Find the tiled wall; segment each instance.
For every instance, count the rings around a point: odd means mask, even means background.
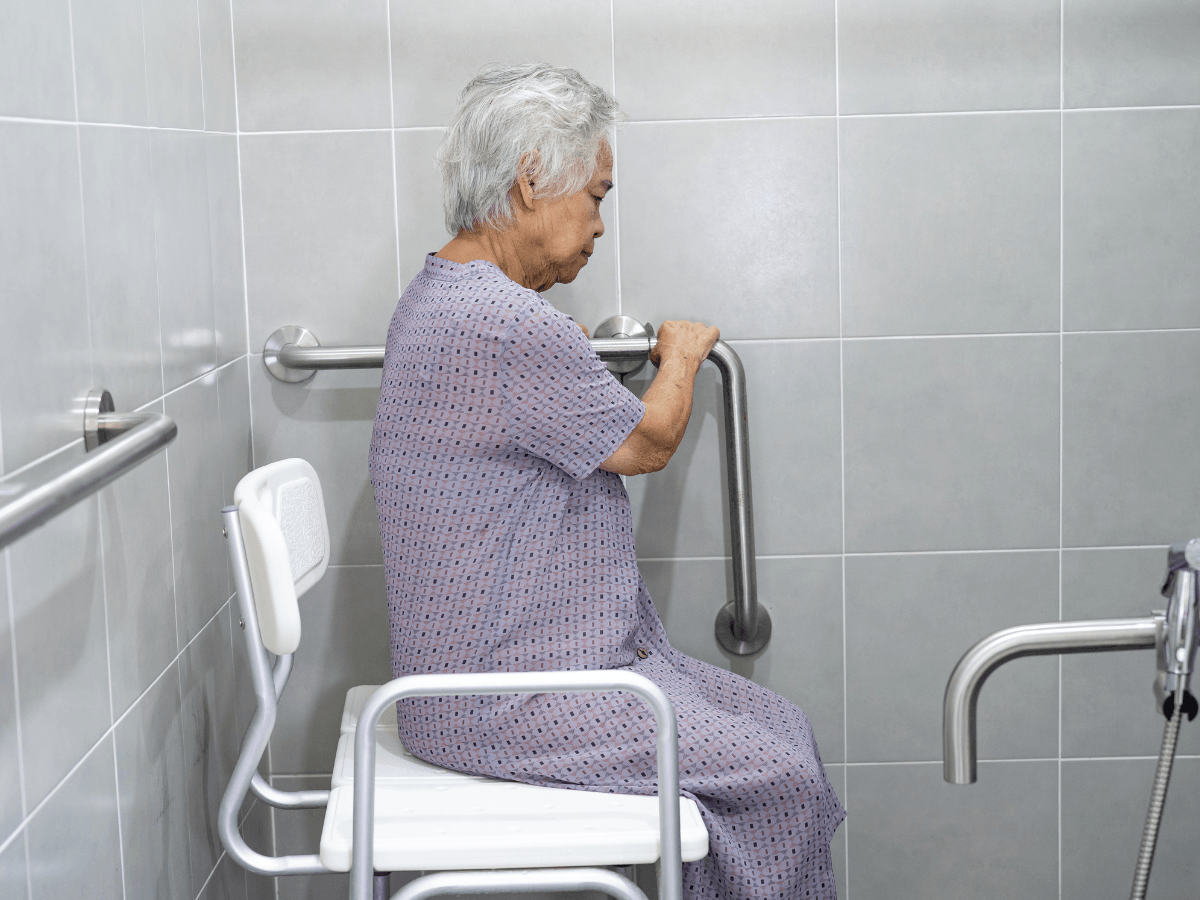
[[[91,387],[108,387],[119,409],[163,411],[178,423],[178,439],[111,486],[0,552],[0,897],[36,900],[63,897],[136,900],[245,898],[247,878],[224,856],[214,828],[218,804],[249,709],[234,693],[236,623],[218,513],[239,477],[251,467],[250,401],[231,11],[227,0],[141,3],[136,0],[61,0],[0,7],[0,487],[0,492],[82,456],[80,401]]]
[[[432,155],[461,85],[486,60],[537,59],[574,66],[615,93],[632,121],[616,136],[617,191],[607,206],[608,232],[579,282],[546,295],[589,327],[619,311],[642,319],[697,318],[719,325],[747,367],[761,595],[776,622],[773,644],[757,661],[730,661],[715,647],[710,623],[729,590],[717,379],[705,369],[688,438],[665,473],[630,480],[643,573],[677,647],[775,688],[809,711],[831,777],[851,814],[835,840],[842,898],[1120,897],[1128,887],[1161,728],[1151,709],[1149,653],[1021,660],[993,675],[980,700],[980,783],[952,788],[940,780],[940,697],[951,666],[971,642],[997,628],[1035,621],[1143,614],[1156,605],[1166,542],[1200,534],[1200,412],[1200,7],[1189,0],[854,0],[405,2],[310,0],[65,0],[6,12],[0,32],[0,178],[4,182],[0,421],[6,474],[75,438],[64,413],[87,385],[105,382],[122,408],[160,403],[181,423],[178,443],[100,498],[11,547],[3,559],[11,636],[0,647],[0,673],[0,789],[0,882],[51,897],[60,880],[90,896],[162,896],[267,896],[273,885],[220,865],[212,818],[248,699],[231,695],[229,655],[239,649],[213,514],[252,455],[255,464],[300,454],[323,478],[335,551],[329,577],[303,600],[305,636],[271,751],[277,786],[319,786],[331,766],[333,726],[345,686],[387,677],[383,575],[365,458],[379,373],[323,373],[299,387],[270,379],[258,351],[277,326],[303,324],[326,343],[381,343],[397,294],[445,236]],[[1180,896],[1194,885],[1200,729],[1185,725],[1151,896]],[[268,821],[251,812],[252,841],[283,853],[311,849],[317,821],[292,812]],[[343,897],[341,878],[279,879],[279,897]]]

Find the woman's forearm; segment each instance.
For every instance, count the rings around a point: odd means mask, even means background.
[[[643,419],[614,454],[601,464],[601,468],[624,475],[645,474],[663,469],[683,439],[691,412],[695,377],[701,365],[719,337],[719,330],[697,323],[672,321],[663,323],[654,355],[659,368],[655,378],[643,398],[646,412]]]
[[[662,469],[674,454],[683,438],[690,417],[696,369],[686,360],[669,359],[663,361],[652,384],[644,396],[645,415],[639,424],[614,454],[601,464],[601,468],[624,475],[644,474]]]

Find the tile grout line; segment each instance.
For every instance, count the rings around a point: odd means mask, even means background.
[[[405,287],[401,282],[402,274],[401,266],[398,203],[398,181],[396,143],[393,50],[391,18],[391,0],[385,0],[385,22],[388,53],[389,114],[390,120],[389,134],[391,147],[391,171],[393,191],[393,204],[397,282],[397,293],[402,293]]]
[[[250,359],[252,358],[249,307],[248,273],[244,208],[243,166],[241,149],[240,106],[238,87],[236,47],[236,35],[234,25],[233,0],[228,0],[229,13],[235,120],[235,143],[236,147],[239,205],[239,223],[243,273],[243,306],[246,340],[245,349],[247,364],[247,399],[250,427],[251,466],[255,465],[256,455],[253,422],[253,395],[251,384]]]
[[[989,555],[1035,553],[1090,552],[1121,550],[1156,550],[1165,549],[1167,545],[1109,545],[1066,547],[986,548],[968,549],[900,550],[836,552],[784,554],[756,554],[756,560],[832,559],[844,556],[851,559],[858,558],[963,555]],[[728,561],[730,556],[638,557],[638,563]],[[383,567],[379,564],[351,564],[331,565],[330,568]]]
[[[623,315],[623,302],[621,270],[621,250],[620,246],[621,232],[619,218],[620,197],[618,192],[614,192],[612,202],[613,213],[615,270],[616,286],[617,315]],[[613,97],[617,96],[615,53],[615,0],[609,0],[610,14],[610,57]],[[613,165],[613,180],[618,186],[620,183],[618,152],[618,137],[614,126],[612,143]]]
[[[198,56],[200,68],[200,81],[202,132],[207,132],[206,100],[204,86],[204,76],[202,26],[200,16],[199,4],[198,0],[195,5],[196,11],[197,33],[197,42]]]
[[[1060,67],[1059,130],[1060,153],[1059,182],[1059,416],[1059,479],[1058,580],[1058,619],[1063,621],[1064,478],[1065,474],[1064,457],[1064,375],[1065,371],[1064,348],[1065,311],[1064,286],[1065,234],[1065,136],[1064,132],[1065,80],[1065,0],[1060,0]],[[1063,654],[1057,654],[1058,695],[1056,784],[1057,792],[1057,876],[1058,900],[1062,900],[1063,890],[1063,789],[1062,770],[1063,748]]]
[[[997,109],[893,112],[889,113],[822,113],[769,116],[741,116],[669,119],[630,119],[628,125],[720,124],[725,123],[788,121],[849,118],[860,119],[1008,115],[1063,114],[1162,111],[1187,111],[1200,109],[1200,104],[1160,104],[1139,106],[1056,107],[1017,109]],[[232,135],[236,132],[155,125],[139,125],[126,123],[83,120],[75,122],[47,117],[0,115],[0,122],[79,125],[89,126],[183,132],[206,132]],[[252,136],[385,132],[387,128],[330,128],[326,129],[291,129],[246,131],[240,133]],[[444,130],[445,125],[415,125],[398,127],[396,131],[411,132]]]
[[[197,893],[195,900],[200,900],[209,884],[226,855],[226,852],[223,848],[221,853],[207,877]]]
[[[222,605],[175,656],[151,683],[82,755],[68,771],[46,794],[31,811],[24,815],[21,821],[5,839],[0,842],[0,855],[4,852],[16,837],[26,829],[28,825],[84,763],[130,714],[144,698],[178,661],[181,657],[229,605],[228,598]]]
[[[837,198],[836,215],[838,278],[837,284],[838,298],[839,421],[839,446],[841,541],[840,553],[843,719],[843,760],[849,760],[848,722],[849,718],[848,682],[846,488],[845,415],[845,369],[844,352],[845,344],[843,272],[841,153],[840,62],[840,36],[839,3],[833,0],[834,22],[835,189]],[[842,804],[848,813],[842,824],[845,849],[844,859],[846,900],[850,898],[850,876],[849,769],[843,767]]]
[[[94,386],[96,381],[93,345],[94,339],[90,289],[90,276],[82,161],[81,129],[79,119],[78,81],[72,0],[67,0],[68,24],[75,123],[75,136],[83,264],[85,310],[87,322],[89,383]],[[110,728],[114,718],[111,657],[111,640],[109,624],[107,588],[107,570],[104,551],[102,498],[98,496],[94,507],[97,514],[97,547],[99,554],[102,608],[105,648],[105,660]],[[120,809],[120,794],[116,763],[116,749],[114,740],[112,746],[114,770],[114,806],[117,822],[118,856],[123,900],[127,893],[124,858],[125,854]],[[32,894],[32,870],[29,874],[29,889]],[[25,843],[28,866],[28,839],[26,835]]]
[[[10,548],[6,545],[3,549],[5,564],[7,610],[10,625],[9,629],[14,701],[14,715],[17,746],[17,761],[22,819],[27,815],[28,807],[24,766],[23,735],[21,720],[21,711],[18,658],[17,653],[15,603]]]

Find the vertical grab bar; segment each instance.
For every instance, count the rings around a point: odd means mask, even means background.
[[[758,603],[751,483],[745,371],[737,354],[725,341],[718,341],[707,359],[721,371],[723,399],[734,599],[718,612],[715,627],[716,640],[728,652],[739,657],[754,654],[765,648],[771,637],[772,625],[768,611]],[[298,326],[286,326],[275,331],[264,344],[263,358],[266,368],[278,380],[295,383],[310,379],[318,370],[382,368],[385,348],[372,346],[324,347],[309,330]],[[650,333],[632,337],[591,338],[592,349],[606,362],[623,360],[645,362],[658,341]]]

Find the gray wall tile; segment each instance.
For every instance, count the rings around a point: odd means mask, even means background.
[[[1059,95],[1059,2],[1055,0],[1028,0],[999,4],[981,0],[960,3],[954,0],[840,0],[838,10],[841,113],[871,113],[997,109],[1058,108]]]
[[[23,818],[19,757],[20,750],[17,737],[17,700],[12,647],[12,625],[7,584],[7,555],[0,553],[0,829],[1,841],[8,836]],[[15,877],[0,857],[0,886],[8,884],[7,877]],[[22,848],[21,883],[24,879],[24,861]]]
[[[118,808],[112,739],[106,736],[88,755],[27,826],[28,833],[31,898],[42,898],[86,896],[91,900],[122,900],[123,892],[118,833]]]
[[[1055,551],[1024,553],[940,554],[852,557],[846,559],[846,619],[848,758],[853,761],[941,760],[942,699],[947,679],[961,655],[978,640],[1003,627],[1058,619],[1058,557]],[[981,696],[978,715],[979,754],[987,759],[1048,757],[1057,755],[1058,665],[1052,658],[1014,661],[991,675]]]
[[[72,75],[70,4],[65,0],[10,0],[4,7],[5,28],[0,32],[0,115],[66,119],[74,119],[74,89]]]
[[[216,353],[217,364],[224,363],[247,352],[246,315],[237,137],[233,136],[210,134],[205,139]]]
[[[279,855],[313,853],[319,845],[324,817],[323,811],[298,811],[276,811],[275,816],[275,833]],[[346,873],[310,876],[277,878],[279,900],[342,900],[349,892],[349,877]],[[305,777],[293,777],[283,776],[273,779],[272,785],[284,791],[329,789],[330,781],[329,776]]]
[[[1062,656],[1062,679],[1064,702],[1062,713],[1062,752],[1065,757],[1140,755],[1158,755],[1164,721],[1156,711],[1152,687],[1155,676],[1155,654],[1148,650]],[[1136,549],[1071,550],[1063,552],[1062,607],[1064,620],[1148,616],[1153,609],[1166,609],[1166,600],[1159,592],[1165,570],[1166,548],[1140,548]],[[1197,729],[1184,727],[1180,733],[1179,754],[1200,753],[1200,736]]]
[[[836,342],[777,343],[773,342],[733,343],[746,371],[756,551],[759,555],[839,552],[842,548],[840,354]]]
[[[367,456],[379,394],[380,371],[319,373],[307,383],[282,384],[267,373],[259,355],[250,359],[250,371],[255,440],[255,463],[260,466],[277,460],[300,456],[312,463],[321,480],[330,532],[332,564],[381,564],[382,550],[378,529],[378,515],[367,468]]]
[[[1200,225],[1200,109],[1073,112],[1064,116],[1064,323],[1068,330],[1087,330],[1200,327],[1200,310],[1196,285],[1200,283],[1200,257],[1195,248]]]
[[[7,897],[24,898],[28,896],[29,886],[26,859],[26,833],[23,832],[0,853],[0,893]]]
[[[98,500],[92,498],[72,507],[8,548],[16,641],[26,805],[29,810],[41,801],[112,723],[100,551]]]
[[[197,0],[157,0],[143,5],[143,14],[149,119],[151,125],[179,128],[200,129],[205,128],[201,52]]]
[[[1155,760],[1064,761],[1062,771],[1062,900],[1126,896],[1133,879],[1134,867],[1154,776]],[[1186,896],[1194,887],[1200,868],[1197,863],[1192,832],[1200,814],[1200,797],[1192,787],[1200,773],[1200,759],[1177,759],[1161,826],[1147,896],[1152,900]]]
[[[250,0],[234,6],[240,127],[244,131],[347,128],[386,128],[390,126],[387,9],[385,0],[329,3],[318,0],[291,3],[284,0]]]
[[[849,887],[853,897],[880,898],[936,898],[967,897],[984,900],[1018,897],[1054,897],[1057,893],[1057,779],[1055,762],[998,762],[981,764],[978,784],[966,787],[944,784],[940,764],[847,766],[850,852]]]
[[[147,87],[141,0],[74,0],[71,4],[74,38],[75,75],[77,84],[79,117],[84,121],[142,124],[147,123]]]
[[[178,652],[175,594],[171,536],[171,505],[168,493],[167,455],[158,453],[127,473],[102,492],[101,519],[104,557],[104,575],[109,633],[114,714],[119,717],[165,668]],[[184,494],[176,502],[187,505],[188,497]],[[155,403],[152,411],[160,411],[162,407]]]
[[[4,327],[0,329],[0,404],[4,411],[2,436],[5,470],[10,472],[79,437],[78,415],[90,386],[86,286],[76,130],[67,126],[0,122],[0,193],[4,198],[5,215],[0,220],[0,306],[4,311]]]
[[[760,555],[841,552],[841,483],[840,360],[837,342],[754,342],[734,342],[747,376],[756,551]],[[642,558],[718,555],[729,553],[728,500],[725,469],[723,404],[720,379],[713,366],[704,366],[697,383],[691,420],[683,441],[668,467],[660,472],[626,480],[633,508],[638,552]],[[640,396],[646,391],[656,370],[648,365],[624,382]]]
[[[178,669],[172,663],[115,729],[116,761],[120,799],[122,843],[126,900],[192,900],[188,861],[188,809],[183,763],[183,732]]]
[[[300,599],[303,633],[302,648],[285,694],[281,698],[278,718],[271,742],[272,774],[311,774],[331,771],[339,732],[339,723],[347,689],[360,684],[381,684],[391,679],[387,601],[382,567],[329,568],[324,579]]]
[[[273,836],[273,821],[271,808],[260,801],[255,803],[241,825],[241,831],[249,846],[267,855],[275,855]],[[245,872],[245,879],[247,900],[277,900],[275,889],[275,878]]]
[[[727,489],[723,464],[724,431],[720,381],[714,366],[702,366],[695,383],[692,413],[683,438],[667,467],[659,472],[625,478],[634,523],[636,549],[640,558],[721,556],[729,554]],[[633,377],[627,377],[626,384],[639,396],[644,394],[657,370],[647,365]]]
[[[210,879],[199,896],[199,900],[246,900],[246,884],[245,871],[226,854],[218,861]]]
[[[177,615],[180,647],[185,645],[229,598],[226,549],[221,533],[220,511],[224,504],[221,425],[216,376],[210,375],[166,397],[165,413],[176,421],[180,434],[167,450],[170,492]]]
[[[240,479],[253,468],[253,449],[252,445],[248,358],[243,358],[219,370],[216,375],[221,425],[223,504],[232,503],[234,490]]]
[[[1064,339],[1063,386],[1063,542],[1068,546],[1164,544],[1200,532],[1200,483],[1178,474],[1194,470],[1200,459],[1200,418],[1188,412],[1200,377],[1200,332],[1069,335]]]
[[[396,127],[448,125],[459,92],[484,64],[491,62],[534,61],[572,67],[607,90],[612,91],[612,49],[609,6],[582,0],[509,0],[501,6],[484,0],[458,0],[450,10],[442,5],[402,0],[392,4],[391,18],[394,83],[395,121]]]
[[[154,131],[152,136],[155,183],[156,233],[164,381],[168,391],[212,369],[216,362],[212,258],[209,207],[207,140],[204,134],[173,131]]]
[[[774,638],[765,651],[753,660],[729,657],[715,644],[714,623],[718,610],[733,597],[729,562],[722,560],[696,560],[644,561],[638,564],[672,645],[687,654],[750,679],[778,693],[800,706],[808,714],[825,763],[844,760],[841,573],[840,558],[826,558],[758,560],[759,598],[771,614]]]
[[[723,328],[724,339],[830,336],[838,334],[836,128],[833,119],[632,125],[619,136],[622,301],[624,312],[656,323],[673,318],[699,319]]]
[[[283,325],[298,324],[311,329],[324,344],[382,343],[398,296],[391,143],[388,134],[356,133],[261,136],[242,139],[243,193],[250,317],[250,346],[259,351],[269,334]]]
[[[1067,107],[1200,104],[1200,61],[1195,50],[1200,39],[1200,8],[1187,0],[1147,0],[1143,2],[1066,0],[1064,6],[1064,94]]]
[[[844,348],[846,538],[848,551],[1019,548],[1058,546],[1059,346],[1057,337],[1015,337],[848,341]]]
[[[848,830],[843,823],[838,828],[831,843],[831,852],[836,888],[841,896],[846,897],[848,851],[847,850],[847,838]],[[846,774],[846,765],[831,765],[826,762],[825,767],[827,776],[839,799],[845,804]]]
[[[237,757],[240,735],[235,732],[230,616],[228,607],[221,609],[179,658],[179,673],[182,702],[183,762],[190,840],[190,889],[192,897],[197,895],[223,851],[217,831],[217,815],[220,802]]]
[[[163,371],[160,338],[156,251],[154,178],[150,133],[144,130],[86,126],[80,128],[84,219],[87,248],[88,297],[94,385],[110,390],[119,411],[134,409],[163,395]]]
[[[685,0],[652,4],[622,0],[613,4],[614,49],[619,100],[633,120],[743,116],[832,115],[836,110],[834,8],[833,0],[807,0],[801,3],[773,0],[711,2],[698,6]]]
[[[202,80],[206,130],[232,132],[237,130],[233,41],[232,4],[224,0],[197,0],[202,66]]]
[[[847,119],[841,123],[842,286],[844,334],[867,335],[1057,331],[1059,323],[1059,114],[1015,114]]]

